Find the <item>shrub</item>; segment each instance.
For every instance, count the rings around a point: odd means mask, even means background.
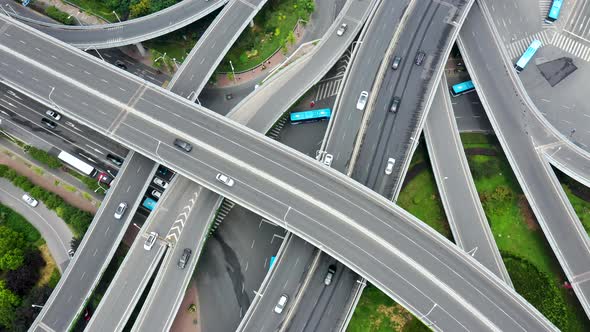
[[[92,214],[81,210],[65,202],[62,198],[57,195],[31,183],[26,177],[19,175],[12,169],[0,165],[0,175],[8,179],[17,186],[30,193],[31,195],[45,204],[47,208],[55,211],[72,229],[76,236],[83,236],[92,221]],[[95,180],[85,177],[81,177],[95,183]],[[9,262],[15,263],[14,259]]]
[[[57,21],[67,25],[74,25],[74,18],[69,15],[69,14],[62,11],[57,8],[58,7],[52,6],[50,6],[45,9],[45,14],[50,17],[56,20]]]
[[[48,166],[49,168],[56,169],[62,166],[63,165],[61,161],[56,157],[52,155],[51,155],[45,151],[31,146],[28,150],[27,152],[36,160]]]
[[[561,295],[555,281],[548,275],[540,270],[528,260],[510,254],[502,253],[503,259],[516,291],[521,295],[562,331],[568,331],[568,312],[564,299]]]

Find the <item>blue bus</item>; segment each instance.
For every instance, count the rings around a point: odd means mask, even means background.
[[[274,264],[276,260],[276,256],[271,256],[269,264],[269,269],[272,268],[272,267]]]
[[[150,211],[152,211],[156,206],[157,202],[151,198],[147,197],[146,198],[141,205]]]
[[[551,6],[547,16],[545,19],[545,22],[550,24],[554,22],[558,19],[560,12],[562,6],[563,0],[553,0],[552,6]]]
[[[538,49],[542,44],[541,41],[537,40],[533,40],[522,56],[519,59],[514,66],[517,72],[520,73],[525,67],[528,63],[533,57]]]
[[[453,85],[450,90],[452,96],[454,97],[471,92],[475,90],[474,84],[473,84],[472,80],[468,80],[468,81],[463,82]]]
[[[297,123],[317,121],[331,118],[331,109],[327,108],[327,109],[310,110],[299,112],[294,112],[290,114],[290,119],[291,123],[295,124]]]

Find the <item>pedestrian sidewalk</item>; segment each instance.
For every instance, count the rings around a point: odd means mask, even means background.
[[[73,176],[61,170],[50,169],[34,160],[29,156],[19,147],[3,138],[0,138],[0,163],[8,166],[13,169],[18,173],[30,179],[34,184],[54,193],[61,197],[65,201],[74,206],[85,211],[95,214],[103,197],[98,194],[88,192],[86,186]]]
[[[60,10],[67,13],[73,17],[77,24],[83,23],[85,25],[96,25],[110,23],[100,18],[83,11],[79,8],[61,1],[62,0],[35,0],[35,5],[41,7],[46,8],[50,6],[55,6]],[[76,17],[80,21],[80,22],[76,21]]]
[[[272,56],[263,63],[262,63],[248,71],[240,72],[235,74],[234,80],[229,80],[227,73],[213,75],[217,75],[217,80],[214,85],[217,87],[227,87],[240,85],[257,79],[261,79],[270,73],[275,68],[280,65],[298,50],[300,54],[296,56],[302,56],[307,50],[307,48],[300,50],[299,49],[306,31],[304,25],[298,24],[294,31],[296,39],[293,45],[288,46],[288,50],[286,54],[284,54],[279,50]]]

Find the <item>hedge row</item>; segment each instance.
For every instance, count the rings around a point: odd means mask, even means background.
[[[0,165],[0,176],[10,180],[13,184],[27,192],[37,199],[41,201],[50,209],[56,211],[57,215],[65,221],[71,228],[76,237],[83,237],[91,222],[93,217],[89,212],[83,211],[67,203],[59,196],[40,187],[35,185],[27,178],[25,176],[19,175],[12,169],[5,165]]]
[[[54,6],[50,6],[45,9],[45,14],[51,18],[52,18],[57,21],[67,25],[74,25],[74,18],[70,15],[69,14],[58,9],[58,8]]]
[[[63,166],[62,162],[56,157],[50,154],[45,151],[32,146],[26,146],[24,150],[36,160],[46,165],[50,168],[55,169],[59,168]]]

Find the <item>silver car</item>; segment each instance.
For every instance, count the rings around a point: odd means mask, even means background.
[[[331,164],[333,160],[333,155],[331,154],[326,154],[323,161],[323,164],[327,166],[331,166]]]
[[[61,118],[61,114],[52,110],[47,110],[45,114],[50,117],[57,121],[59,121]]]
[[[393,158],[389,158],[388,161],[385,171],[386,176],[387,175],[390,175],[392,173],[394,164],[395,164],[395,159]]]
[[[362,111],[364,110],[368,97],[368,92],[366,91],[362,91],[359,97],[356,105],[356,109]]]
[[[127,208],[127,203],[125,202],[121,202],[117,207],[115,212],[114,215],[115,219],[121,219],[125,212]]]
[[[23,193],[22,199],[29,205],[33,207],[36,207],[38,205],[38,201],[26,193],[24,195]]]
[[[337,32],[337,36],[341,36],[345,33],[347,29],[347,25],[346,23],[342,23],[340,27],[338,28]]]
[[[158,233],[154,232],[150,232],[144,244],[144,249],[148,251],[151,250],[155,243],[158,237]]]
[[[274,309],[274,312],[278,314],[281,314],[286,306],[287,303],[289,298],[287,294],[282,294]]]
[[[231,187],[233,186],[235,181],[231,178],[224,174],[220,173],[218,173],[216,177],[216,178],[219,182],[223,183],[228,186]]]

